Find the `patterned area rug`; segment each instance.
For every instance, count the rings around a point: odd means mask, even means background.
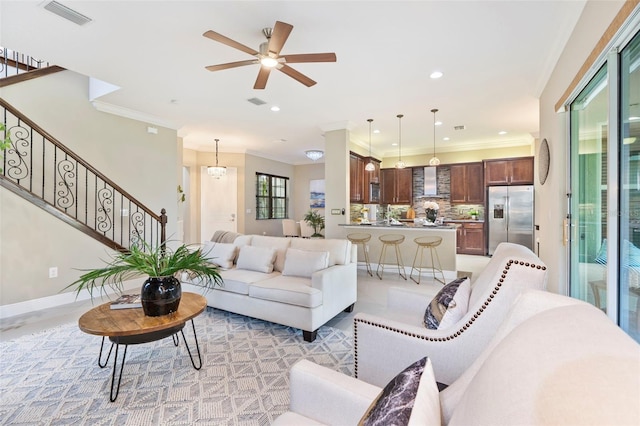
[[[337,329],[322,326],[314,343],[305,343],[299,330],[214,309],[208,309],[194,320],[204,364],[199,372],[193,368],[182,339],[178,348],[174,346],[171,338],[145,344],[129,346],[119,396],[115,402],[109,402],[112,362],[105,368],[98,368],[97,361],[101,337],[83,334],[74,323],[0,344],[0,424],[7,425],[225,425],[268,425],[289,407],[289,369],[295,362],[304,358],[352,376],[353,364],[352,337]],[[193,335],[191,326],[185,328],[185,334],[191,344]]]

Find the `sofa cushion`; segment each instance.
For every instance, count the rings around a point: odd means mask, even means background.
[[[276,256],[276,251],[274,248],[249,246],[242,246],[240,249],[237,261],[237,268],[242,269],[266,273],[271,273],[274,268],[274,263]]]
[[[309,286],[308,279],[299,277],[287,276],[280,275],[270,279],[259,281],[249,286],[249,296],[260,299],[273,301],[310,308],[314,308],[322,305],[323,301],[321,291]]]
[[[296,238],[291,240],[291,248],[302,250],[315,251],[329,251],[329,261],[328,266],[341,265],[349,264],[351,260],[351,241],[344,239],[312,239]]]
[[[382,426],[389,425],[413,425],[420,426],[437,425],[441,424],[439,394],[430,359],[426,357],[415,362],[400,373],[386,385],[380,394],[369,408],[358,425],[369,426],[378,425]]]
[[[311,251],[288,248],[286,254],[286,258],[282,275],[289,276],[297,276],[310,278],[314,272],[327,268],[328,266],[329,253],[325,251]]]
[[[276,258],[274,264],[274,271],[283,272],[285,262],[286,252],[290,245],[290,239],[288,238],[254,235],[251,241],[251,246],[258,247],[267,247],[276,249]]]
[[[249,288],[250,284],[263,280],[275,277],[279,275],[276,271],[269,274],[255,271],[235,268],[233,269],[220,271],[220,274],[223,280],[223,287],[216,287],[215,290],[219,290],[248,295],[249,293]]]
[[[210,241],[206,241],[203,246],[202,252],[207,259],[212,263],[224,269],[228,269],[232,268],[238,249],[238,247],[231,243],[218,243]]]
[[[445,285],[436,295],[431,301],[427,307],[424,316],[424,324],[426,328],[435,330],[440,328],[442,323],[442,329],[453,325],[466,314],[468,308],[468,304],[470,289],[470,281],[468,277],[461,277]],[[462,287],[462,291],[458,294],[459,287]]]

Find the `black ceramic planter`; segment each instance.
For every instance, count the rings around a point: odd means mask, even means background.
[[[177,311],[180,302],[181,294],[181,285],[179,280],[172,276],[164,277],[149,277],[142,286],[141,293],[141,300],[144,313],[148,316],[160,316],[169,314],[173,312]]]

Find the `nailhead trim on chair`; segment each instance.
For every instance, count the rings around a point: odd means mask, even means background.
[[[506,265],[498,282],[487,299],[474,315],[457,331],[446,337],[433,338],[407,332],[396,328],[383,325],[370,321],[354,318],[354,373],[356,378],[358,378],[358,348],[357,323],[361,323],[386,329],[390,331],[429,341],[438,342],[448,341],[459,336],[471,326],[495,297],[502,286],[506,276],[509,271],[512,264],[521,265],[541,270],[546,270],[546,266],[539,265],[528,262],[516,260],[509,260]]]

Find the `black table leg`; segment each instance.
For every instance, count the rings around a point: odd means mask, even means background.
[[[197,336],[193,319],[191,321],[194,337],[197,353],[199,364],[197,367],[196,365],[188,343],[186,338],[184,334],[184,329],[180,330],[188,352],[193,366],[195,370],[200,370],[202,366],[202,362],[201,355],[197,338]]]
[[[106,359],[102,363],[102,356],[105,338],[105,336],[103,336],[98,360],[98,364],[100,368],[104,368],[107,364],[113,349],[114,343],[112,342],[111,346],[107,355]]]
[[[114,357],[111,385],[110,396],[110,401],[113,402],[115,401],[119,393],[120,386],[122,375],[123,369],[125,362],[128,345],[124,345],[124,351],[121,364],[120,366],[120,370],[116,388],[114,393],[114,388],[116,372],[117,367],[118,353],[120,345],[115,343],[116,349]]]

